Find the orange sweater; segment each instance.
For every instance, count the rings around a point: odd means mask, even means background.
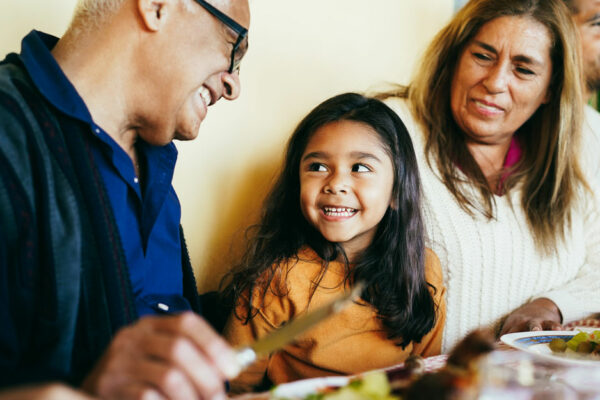
[[[434,302],[438,306],[435,327],[418,343],[411,343],[404,349],[387,339],[386,332],[373,307],[363,302],[351,305],[300,336],[297,341],[267,358],[259,360],[231,383],[232,392],[250,391],[263,380],[265,373],[271,382],[277,384],[307,378],[330,375],[346,375],[389,366],[402,362],[412,353],[425,357],[440,354],[442,334],[445,318],[445,290],[438,258],[431,250],[426,251],[426,280],[435,287]],[[284,265],[281,276],[285,277],[288,290],[285,296],[279,297],[270,290],[265,294],[265,305],[248,324],[244,325],[235,315],[230,316],[223,334],[232,345],[243,345],[263,336],[288,321],[305,312],[326,304],[345,290],[341,283],[343,279],[343,264],[336,262],[330,263],[329,268],[309,303],[311,284],[319,275],[322,261],[312,249],[307,249],[299,253],[300,261]],[[246,315],[245,300],[238,304],[238,315]],[[281,283],[273,281],[272,288]],[[260,304],[258,298],[254,304]]]

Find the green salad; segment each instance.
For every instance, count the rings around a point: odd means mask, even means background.
[[[574,354],[582,356],[589,355],[595,355],[600,356],[600,330],[596,330],[591,333],[580,332],[575,335],[568,341],[558,338],[552,340],[549,344],[549,346],[553,353],[557,353]]]
[[[306,396],[304,400],[399,400],[400,398],[391,393],[391,387],[385,372],[381,371],[373,371],[362,375],[351,380],[347,385],[340,387],[324,389],[317,393]]]

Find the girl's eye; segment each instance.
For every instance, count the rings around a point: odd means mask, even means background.
[[[324,165],[320,163],[311,163],[308,168],[309,171],[317,171],[322,172],[326,171],[326,169]]]
[[[355,172],[370,172],[371,170],[371,169],[363,164],[354,164],[352,168],[352,171]]]

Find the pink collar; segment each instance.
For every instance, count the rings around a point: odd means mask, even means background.
[[[502,189],[504,183],[510,176],[515,171],[510,168],[518,163],[521,159],[523,153],[521,144],[515,135],[513,135],[504,161],[503,168],[504,172],[501,177],[498,183],[498,187],[495,194],[501,196],[505,193]],[[456,163],[457,167],[462,170],[461,164]]]
[[[523,152],[522,151],[521,143],[520,142],[515,135],[513,135],[507,153],[505,160],[503,165],[505,169],[512,167],[520,161]]]
[[[499,182],[496,194],[500,196],[504,194],[504,192],[502,189],[504,183],[509,176],[515,171],[510,169],[517,164],[521,159],[523,153],[521,144],[515,135],[513,135],[504,161],[503,168],[505,171],[502,175]]]

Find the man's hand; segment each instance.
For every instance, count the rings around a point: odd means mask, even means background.
[[[561,322],[562,318],[560,311],[554,302],[546,298],[538,298],[520,307],[511,313],[506,319],[501,330],[500,335],[516,332],[547,330],[562,330]]]
[[[9,390],[0,391],[0,400],[93,400],[88,395],[56,382],[51,384],[45,384],[37,386],[32,386],[8,389]]]
[[[236,377],[240,370],[233,351],[229,346],[204,320],[190,312],[176,316],[147,317],[141,319],[135,324],[120,331],[90,375],[86,379],[82,386],[84,390],[100,397],[110,399],[214,399],[225,398],[224,381]]]

